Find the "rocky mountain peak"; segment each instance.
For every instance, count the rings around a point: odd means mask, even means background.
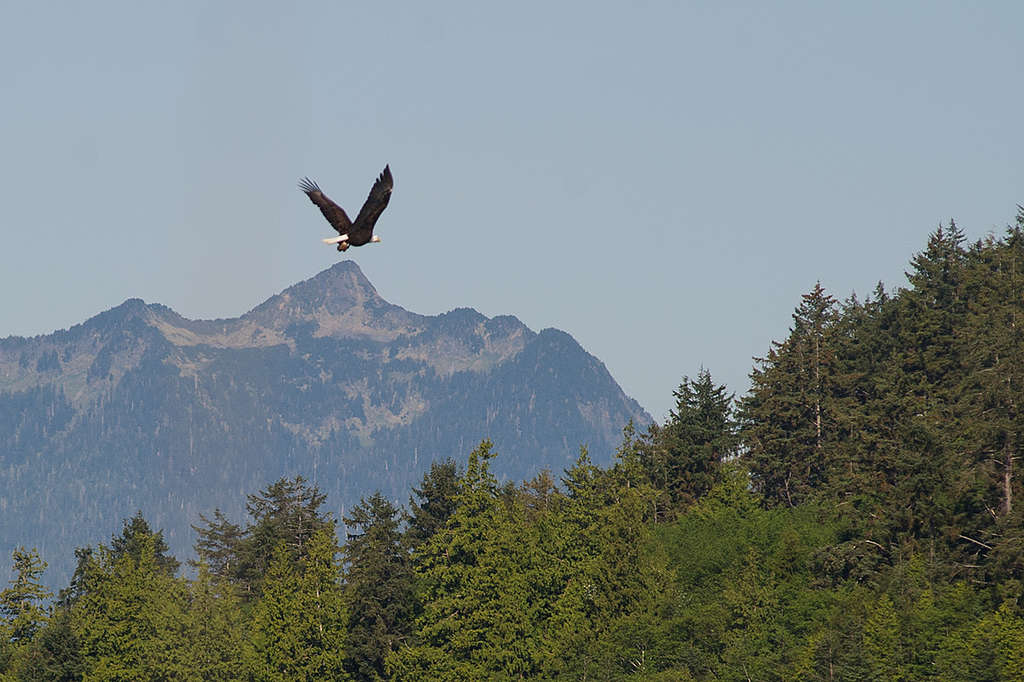
[[[347,260],[340,262],[309,279],[294,285],[274,296],[244,315],[241,319],[271,329],[285,329],[296,324],[313,324],[315,336],[361,337],[387,341],[419,329],[421,317],[389,303],[382,298],[354,261]]]
[[[354,306],[374,306],[386,303],[380,296],[355,261],[346,260],[339,262],[309,279],[287,288],[281,295],[287,297],[297,305],[308,307],[321,307],[334,312],[343,312]]]
[[[83,324],[87,327],[98,330],[113,329],[129,325],[148,322],[152,316],[149,306],[140,298],[129,298],[119,305],[91,317]]]

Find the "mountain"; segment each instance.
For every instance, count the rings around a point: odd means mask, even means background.
[[[318,484],[336,513],[377,489],[404,503],[434,458],[464,457],[484,437],[494,440],[499,456],[492,467],[499,476],[520,481],[547,467],[557,474],[574,461],[584,443],[597,463],[609,462],[628,419],[645,426],[651,417],[617,385],[603,364],[565,333],[551,328],[535,333],[513,316],[488,318],[467,307],[436,316],[418,315],[383,300],[353,261],[343,261],[233,319],[189,320],[165,306],[131,299],[67,330],[33,338],[9,337],[0,341],[0,562],[18,545],[37,546],[62,586],[72,570],[74,546],[105,542],[139,509],[154,528],[162,528],[173,553],[182,559],[192,556],[194,535],[189,526],[218,506],[235,522],[243,521],[245,498],[283,476],[302,475]]]

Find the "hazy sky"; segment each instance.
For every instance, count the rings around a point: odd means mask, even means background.
[[[681,378],[706,365],[715,379],[743,393],[753,357],[787,334],[793,308],[818,279],[836,297],[904,284],[905,265],[938,224],[954,218],[972,239],[1003,230],[1024,200],[1024,3],[1016,2],[685,2],[328,3],[129,2],[9,4],[0,27],[0,190],[0,336],[50,333],[134,297],[166,304],[190,318],[233,317],[336,262],[340,254],[319,242],[332,231],[295,185],[306,174],[354,215],[385,162],[394,169],[395,193],[377,228],[384,242],[349,251],[385,299],[421,314],[470,305],[488,316],[513,313],[532,328],[561,327],[602,360],[628,393],[661,420]]]

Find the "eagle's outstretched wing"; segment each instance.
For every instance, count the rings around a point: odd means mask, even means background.
[[[393,188],[393,180],[389,165],[387,165],[374,184],[354,223],[354,230],[359,231],[365,230],[372,232],[374,226],[382,212],[388,205]]]
[[[307,177],[299,181],[299,187],[320,210],[329,223],[341,236],[348,233],[352,224],[345,211],[337,204],[328,198],[321,190],[318,185]]]

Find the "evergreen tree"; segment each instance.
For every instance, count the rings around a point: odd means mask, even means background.
[[[414,495],[419,501],[410,496],[409,507],[411,511],[407,533],[411,547],[418,547],[436,533],[438,529],[442,528],[455,509],[459,475],[455,461],[449,458],[441,462],[433,462],[429,472],[424,475],[419,488],[413,488]]]
[[[949,428],[957,423],[956,386],[960,381],[962,362],[955,343],[956,330],[963,326],[967,307],[965,281],[967,255],[963,248],[964,236],[952,222],[947,230],[940,227],[930,236],[926,249],[912,258],[912,270],[906,274],[913,287],[894,299],[895,324],[891,332],[895,340],[894,351],[877,380],[881,386],[893,434],[889,440],[892,450],[884,453],[888,504],[880,512],[892,535],[901,542],[913,544],[912,550],[924,550],[920,543],[945,543],[949,538],[958,497],[956,480],[960,466],[955,442],[960,438]]]
[[[230,583],[225,579],[213,575],[205,563],[201,561],[198,565],[198,576],[189,586],[187,615],[187,657],[197,676],[204,681],[236,680],[243,665],[244,634],[240,603]]]
[[[600,487],[597,482],[606,472],[593,464],[586,446],[581,446],[579,454],[573,466],[565,470],[564,475],[561,480],[567,498],[578,501],[579,506],[589,509],[595,509],[599,507],[598,491]]]
[[[753,482],[769,504],[782,504],[790,506],[812,498],[823,485],[828,467],[826,444],[834,438],[832,410],[833,377],[835,364],[833,333],[837,316],[834,299],[817,283],[811,293],[805,294],[793,315],[794,323],[786,342],[773,344],[766,358],[757,359],[758,366],[751,374],[752,386],[750,394],[741,402],[744,439]]]
[[[110,550],[114,562],[123,556],[127,555],[138,561],[145,546],[152,545],[155,563],[167,576],[174,576],[180,564],[174,557],[167,554],[169,548],[164,540],[162,531],[153,532],[148,523],[143,517],[140,510],[133,517],[124,520],[121,536],[112,536]]]
[[[958,426],[969,459],[961,465],[962,476],[958,484],[964,492],[956,521],[972,563],[979,563],[979,557],[990,555],[995,561],[993,577],[1004,583],[1003,598],[1024,596],[1020,586],[1024,578],[1024,545],[1020,509],[1014,506],[1023,487],[1015,469],[1024,443],[1024,409],[1021,404],[1021,392],[1024,387],[1024,209],[1020,209],[1015,226],[1009,228],[1001,240],[991,239],[977,251],[967,270],[968,308],[965,322],[957,337],[959,351],[967,370],[958,397],[961,422]]]
[[[954,629],[938,643],[940,647],[935,668],[936,678],[953,682],[995,682],[1024,679],[1024,623],[1015,604],[1004,602],[994,611]]]
[[[1024,411],[1019,403],[1024,384],[1024,211],[1015,227],[1009,230],[1004,240],[988,247],[985,260],[978,265],[986,271],[970,279],[978,281],[977,291],[969,300],[967,316],[958,344],[970,370],[961,398],[974,450],[980,450],[978,460],[984,464],[991,463],[993,488],[999,502],[993,505],[1003,516],[1012,512],[1014,497],[1014,462],[1018,457],[1024,432]]]
[[[414,605],[414,579],[410,557],[399,529],[400,511],[378,491],[369,498],[363,498],[343,520],[350,531],[342,553],[346,566],[344,591],[349,617],[348,625],[347,668],[356,680],[379,680],[385,678],[385,658],[405,642],[411,633]]]
[[[963,246],[965,237],[952,220],[946,230],[941,225],[930,236],[925,250],[915,255],[911,260],[912,271],[905,273],[912,287],[901,299],[907,304],[904,313],[908,323],[899,330],[905,334],[900,345],[905,372],[912,381],[907,387],[914,389],[912,395],[917,399],[918,407],[927,412],[939,407],[942,396],[933,392],[958,365],[958,358],[954,353],[955,331],[962,323],[966,310],[966,275],[967,255]]]
[[[668,491],[671,472],[666,450],[657,446],[656,440],[658,433],[654,426],[642,435],[637,430],[631,419],[623,429],[623,439],[615,454],[615,462],[612,468],[598,477],[605,479],[603,500],[605,504],[617,504],[624,493],[631,498],[643,499],[645,519],[657,522],[669,519],[673,511]]]
[[[789,652],[787,647],[779,646],[787,635],[780,619],[784,608],[778,577],[766,569],[765,562],[756,549],[751,548],[738,572],[725,580],[722,592],[724,611],[722,640],[724,644],[722,658],[726,669],[741,671],[746,679],[785,679],[785,656]]]
[[[532,479],[523,483],[519,488],[517,502],[523,506],[527,522],[531,523],[554,511],[560,503],[563,496],[559,493],[554,479],[551,474],[550,470],[544,469]]]
[[[395,680],[454,680],[521,677],[537,673],[537,646],[534,623],[545,601],[537,596],[537,589],[543,590],[544,581],[535,579],[536,546],[521,526],[521,511],[503,502],[500,489],[487,464],[494,455],[490,441],[484,441],[470,455],[465,474],[460,478],[455,510],[443,530],[435,533],[419,551],[418,570],[423,586],[423,613],[417,622],[418,645],[403,648],[387,658],[387,670]]]
[[[303,599],[301,612],[309,621],[308,647],[315,652],[304,672],[306,679],[316,680],[329,679],[348,679],[343,667],[347,637],[346,625],[348,620],[341,582],[341,567],[337,557],[339,551],[333,522],[326,526],[319,528],[310,539],[307,552],[302,562],[302,577],[301,584]]]
[[[594,466],[584,450],[562,480],[567,496],[541,524],[535,524],[541,534],[542,572],[547,583],[550,605],[542,608],[551,615],[539,620],[539,658],[544,677],[558,679],[571,675],[578,679],[624,677],[629,674],[642,675],[659,668],[671,654],[660,646],[656,634],[665,614],[658,612],[657,603],[666,594],[661,556],[648,554],[649,522],[658,519],[656,506],[659,496],[644,479],[641,468],[648,451],[646,441],[638,441],[630,424],[626,427],[617,465],[609,472]]]
[[[44,605],[52,595],[39,581],[47,565],[39,556],[36,548],[26,552],[25,547],[18,547],[12,554],[14,577],[9,583],[9,587],[0,592],[0,637],[15,643],[27,643],[47,621],[47,612]]]
[[[298,571],[294,561],[284,544],[280,543],[275,550],[264,580],[262,593],[253,610],[251,625],[251,648],[248,665],[251,679],[269,681],[295,679],[295,667],[299,659],[308,658],[300,632],[304,629],[304,619],[299,611],[301,601]]]
[[[346,617],[341,589],[338,580],[340,568],[336,559],[337,548],[332,526],[319,528],[307,542],[304,560],[296,562],[285,542],[279,543],[273,552],[261,595],[253,610],[251,645],[248,657],[250,674],[253,679],[263,681],[319,680],[326,679],[338,680],[349,679],[343,667]]]
[[[62,608],[67,609],[79,598],[84,590],[84,583],[86,572],[93,564],[93,558],[94,548],[86,546],[75,548],[76,567],[68,586],[58,593],[57,605]]]
[[[135,552],[122,552],[118,557],[109,549],[101,545],[91,558],[83,576],[83,590],[71,610],[72,629],[79,642],[84,668],[83,680],[179,679],[189,677],[191,668],[186,658],[186,640],[185,591],[184,582],[168,575],[166,565],[158,562],[156,552],[156,534],[144,535],[135,535]]]
[[[72,630],[69,613],[66,609],[58,609],[45,627],[40,630],[29,646],[24,650],[12,670],[12,678],[21,682],[72,682],[81,680],[84,668],[78,639]]]
[[[898,680],[907,679],[907,672],[905,662],[905,654],[901,646],[900,625],[893,602],[887,594],[882,594],[869,612],[864,631],[864,648],[868,664],[869,673],[873,679],[891,679]]]
[[[246,529],[243,539],[239,543],[233,576],[246,596],[258,592],[263,576],[267,573],[271,558],[278,545],[283,544],[294,560],[303,560],[307,551],[306,546],[315,533],[326,528],[333,528],[333,522],[319,510],[326,498],[315,485],[309,486],[301,475],[291,480],[283,478],[257,494],[248,496],[247,510],[253,521]],[[230,532],[230,527],[225,527],[225,532]],[[230,563],[230,551],[226,555]]]
[[[199,518],[206,527],[190,526],[199,535],[194,547],[200,562],[205,562],[211,574],[220,577],[232,577],[237,568],[238,554],[241,542],[244,535],[240,526],[229,521],[217,507],[212,520],[200,513]],[[191,562],[197,567],[199,562]]]
[[[738,441],[732,417],[732,395],[728,393],[724,385],[716,386],[707,370],[702,368],[694,382],[685,376],[675,393],[676,405],[664,427],[654,431],[654,447],[663,451],[668,475],[665,484],[674,508],[680,509],[691,504],[709,491],[720,479],[720,468],[722,460],[735,453]]]

